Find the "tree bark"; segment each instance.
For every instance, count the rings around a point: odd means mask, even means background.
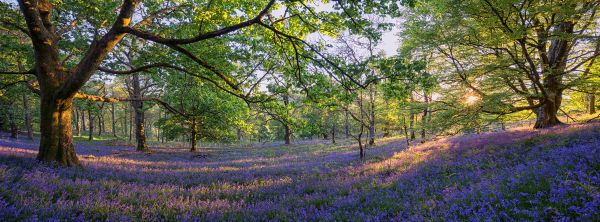
[[[36,158],[41,161],[57,162],[62,165],[69,166],[79,165],[78,159],[75,153],[72,137],[71,118],[72,98],[62,99],[55,99],[48,95],[42,94],[40,103],[41,103],[40,129],[41,135],[39,152]]]
[[[125,109],[124,116],[122,119],[121,123],[122,127],[122,134],[126,136],[127,135],[128,123],[128,116],[127,112],[128,113],[127,109]]]
[[[137,101],[132,101],[132,105],[134,110],[135,118],[134,116],[136,128],[135,132],[136,142],[137,143],[136,150],[139,151],[147,151],[148,147],[146,143],[145,127],[144,120],[143,101],[135,100]],[[143,96],[141,91],[140,84],[139,74],[133,74],[132,79],[132,89],[133,95],[130,96],[137,99],[141,99]]]
[[[147,151],[148,149],[146,142],[144,118],[144,113],[142,109],[142,103],[141,101],[137,101],[133,103],[137,103],[135,109],[135,122],[136,128],[135,133],[135,137],[137,145],[136,150],[139,151]]]
[[[548,57],[543,65],[542,71],[544,75],[543,84],[543,89],[545,92],[543,103],[536,111],[537,117],[534,128],[546,128],[561,124],[563,123],[556,117],[561,105],[562,95],[562,80],[566,67],[568,54],[572,47],[571,45],[572,40],[565,38],[558,38],[552,40],[547,53]],[[571,21],[562,21],[556,28],[556,34],[573,34],[574,23]]]
[[[369,94],[370,111],[369,122],[369,140],[368,144],[372,147],[375,143],[375,106],[374,95],[375,93],[373,89],[371,89],[371,91]]]
[[[421,136],[422,140],[421,142],[425,142],[426,138],[426,129],[428,121],[428,108],[429,100],[427,94],[428,93],[424,93],[424,97],[425,107],[423,111],[423,114],[421,122],[422,122]]]
[[[416,138],[414,129],[415,115],[414,110],[413,112],[412,108],[411,108],[409,116],[409,127],[410,139],[411,141],[415,139]]]
[[[588,101],[588,113],[591,114],[595,114],[596,112],[596,107],[595,100],[596,102],[596,97],[594,93],[590,93],[587,95]]]
[[[196,150],[197,132],[196,120],[192,120],[191,129],[191,135],[190,133],[191,139],[190,137],[191,143],[191,147],[190,152],[194,152],[198,151]]]
[[[557,117],[558,110],[560,106],[561,105],[558,105],[554,102],[550,102],[547,104],[543,105],[535,111],[537,117],[535,123],[534,128],[538,129],[542,128],[546,128],[562,124],[562,123]]]
[[[113,137],[117,137],[116,130],[116,126],[115,109],[115,104],[113,103],[111,103],[111,121],[112,131]]]
[[[79,109],[73,108],[75,115],[75,125],[76,135],[79,136],[81,135],[81,126],[80,115],[80,111],[78,110]]]
[[[402,124],[404,134],[405,136],[405,138],[407,146],[408,148],[410,145],[410,139],[408,133],[408,131],[406,123],[406,119],[403,115],[402,121],[403,125]]]
[[[133,135],[133,129],[134,121],[132,113],[132,110],[129,110],[127,118],[128,118],[129,128],[129,143],[131,143]],[[133,106],[133,102],[131,102],[132,107]]]
[[[97,114],[98,124],[98,136],[102,136],[103,128],[103,122],[102,118],[103,114],[102,113],[102,109],[100,109],[98,115]]]
[[[348,110],[346,108],[345,113],[345,122],[344,127],[345,137],[346,139],[350,137],[350,133],[349,118]]]
[[[85,111],[86,110],[81,110],[80,112],[81,124],[81,129],[84,130],[88,127],[86,127],[86,123],[85,116],[86,118]]]
[[[286,146],[291,144],[291,139],[292,133],[288,122],[282,121],[282,123],[284,126],[284,136]],[[283,102],[287,109],[287,107],[289,103],[289,96],[286,91],[286,94],[283,95]],[[287,110],[286,112],[288,112]]]
[[[359,157],[361,160],[364,159],[365,155],[364,151],[364,147],[362,141],[362,136],[363,132],[362,134],[363,129],[362,129],[363,127],[361,126],[361,133],[358,134],[359,151]]]
[[[535,123],[534,128],[538,129],[541,128],[546,128],[561,124],[563,123],[558,119],[557,115],[561,105],[562,97],[562,90],[559,88],[561,84],[560,81],[560,76],[556,75],[552,75],[554,76],[549,76],[544,79],[544,86],[546,94],[545,98],[541,107],[538,108],[534,111],[537,117]]]
[[[284,126],[285,136],[284,134],[285,143],[286,145],[290,145],[291,143],[291,130],[288,124],[283,124]]]
[[[93,135],[94,123],[93,116],[91,112],[93,111],[89,110],[88,111],[88,121],[89,129],[88,140],[93,140]]]

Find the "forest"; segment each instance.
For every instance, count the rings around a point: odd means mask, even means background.
[[[140,0],[0,0],[0,221],[556,221],[600,221],[600,62],[595,61],[600,52],[600,0]]]

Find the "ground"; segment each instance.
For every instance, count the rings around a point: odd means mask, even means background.
[[[364,161],[359,160],[357,147],[346,143],[334,145],[321,141],[289,146],[280,145],[260,146],[203,148],[197,153],[189,153],[186,148],[152,148],[152,153],[139,153],[128,147],[105,141],[78,141],[77,150],[83,166],[79,168],[65,168],[38,163],[34,159],[38,144],[24,140],[0,139],[0,217],[5,221],[28,220],[133,221],[164,220],[168,221],[225,220],[263,221],[267,220],[310,221],[363,221],[486,220],[600,220],[600,122],[557,127],[545,130],[518,129],[502,132],[446,138],[406,148],[403,139],[390,139],[378,141],[378,146],[368,149]]]

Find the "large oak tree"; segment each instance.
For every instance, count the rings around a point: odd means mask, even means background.
[[[248,33],[227,45],[235,49],[254,48],[257,41],[266,41],[277,47],[293,50],[295,60],[304,59],[321,63],[343,72],[323,54],[318,52],[325,46],[311,43],[304,36],[316,32],[334,35],[348,26],[355,27],[368,25],[368,21],[360,19],[362,13],[381,13],[398,9],[395,1],[336,1],[333,11],[318,11],[314,2],[264,0],[208,1],[144,1],[140,0],[86,1],[18,0],[18,8],[7,2],[0,3],[3,9],[0,24],[3,28],[20,32],[29,38],[33,49],[33,62],[27,71],[3,70],[0,74],[17,75],[33,75],[36,81],[29,82],[29,87],[41,96],[41,114],[40,123],[41,139],[37,160],[57,162],[65,166],[79,165],[73,145],[71,127],[71,111],[74,98],[105,102],[129,101],[133,99],[108,98],[84,94],[79,91],[95,73],[128,75],[153,69],[167,69],[199,78],[225,92],[249,101],[249,96],[257,83],[248,84],[243,77],[223,70],[221,64],[210,64],[210,54],[199,53],[198,47],[204,47],[199,43],[232,36],[231,34]],[[161,47],[173,53],[158,62],[150,62],[134,67],[120,67],[111,53],[121,45],[124,38],[136,38]],[[182,58],[208,71],[209,75],[196,73],[172,61]],[[169,111],[176,113],[176,109],[155,98],[146,98],[161,103]],[[234,58],[225,63],[236,63]],[[249,92],[244,91],[244,86],[249,86]]]
[[[440,1],[418,1],[408,20],[403,35],[407,37],[404,43],[405,49],[420,58],[428,58],[437,65],[437,73],[447,87],[461,87],[482,98],[484,102],[483,112],[502,115],[527,110],[532,111],[537,116],[534,128],[544,128],[553,126],[561,123],[557,116],[560,110],[564,91],[580,85],[589,75],[585,75],[584,67],[588,66],[599,54],[598,18],[597,13],[600,1],[590,0],[553,1],[523,0],[516,1],[511,0],[457,1],[438,0]]]

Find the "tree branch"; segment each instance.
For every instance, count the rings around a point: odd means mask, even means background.
[[[112,26],[106,34],[99,40],[94,40],[84,56],[73,70],[71,70],[72,74],[68,78],[62,86],[56,93],[57,98],[66,98],[75,94],[84,85],[108,54],[114,47],[117,43],[118,44],[126,34],[118,30],[124,27],[128,27],[131,21],[133,13],[141,0],[124,0],[120,12]]]
[[[30,70],[21,72],[17,71],[18,72],[6,71],[0,71],[0,74],[9,75],[35,75],[35,71],[32,69]]]
[[[140,30],[130,27],[123,27],[122,31],[136,36],[140,38],[162,44],[188,44],[198,42],[200,41],[217,37],[227,34],[245,27],[247,27],[260,22],[263,16],[267,14],[270,9],[274,4],[276,0],[270,0],[266,7],[255,17],[249,20],[214,31],[198,35],[194,37],[185,39],[180,39],[164,38],[151,33],[146,31]]]

